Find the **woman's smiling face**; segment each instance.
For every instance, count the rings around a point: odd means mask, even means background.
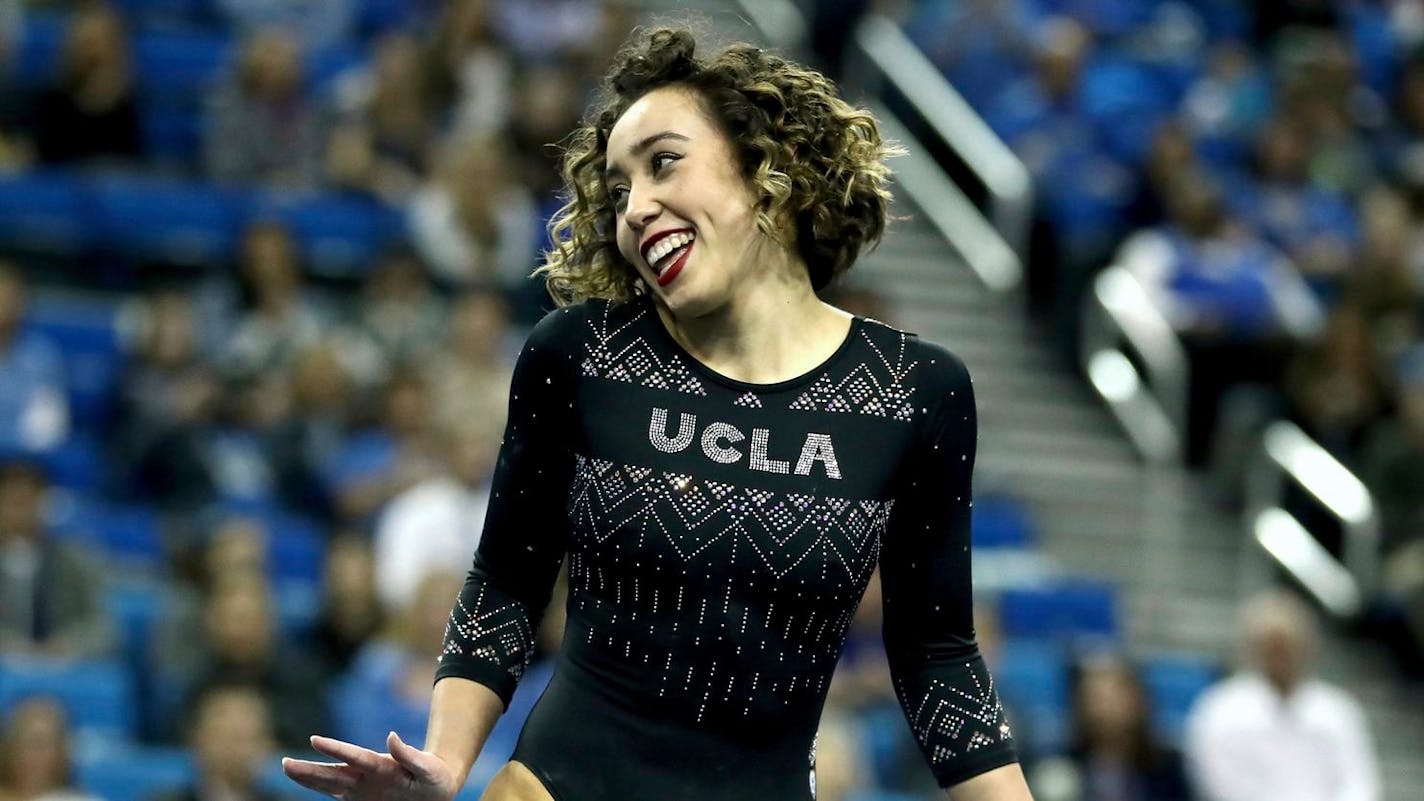
[[[693,91],[678,87],[663,87],[645,94],[621,116],[608,135],[606,185],[615,210],[618,250],[671,312],[696,316],[724,305],[753,261],[747,255],[763,236],[755,224],[756,198],[748,181],[742,176],[736,147],[709,117],[701,100]]]

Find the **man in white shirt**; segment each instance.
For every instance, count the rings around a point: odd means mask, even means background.
[[[1206,691],[1192,708],[1187,722],[1185,749],[1188,766],[1201,797],[1206,801],[1379,801],[1381,793],[1378,769],[1363,710],[1349,692],[1310,676],[1310,663],[1317,635],[1311,611],[1295,597],[1280,591],[1251,598],[1243,608],[1241,623],[1244,669]]]
[[[480,538],[489,497],[489,482],[500,439],[489,421],[472,421],[446,434],[447,464],[444,473],[415,485],[393,499],[382,514],[375,531],[374,546],[376,591],[389,614],[405,608],[413,601],[420,583],[430,571],[468,570]]]

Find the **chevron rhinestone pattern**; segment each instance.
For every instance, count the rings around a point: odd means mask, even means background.
[[[585,341],[585,357],[581,364],[583,375],[698,396],[707,394],[700,380],[675,353],[659,354],[643,336],[634,333],[640,322],[649,312],[645,307],[624,319],[614,320],[612,314],[613,304],[606,304],[600,314],[591,315],[588,322],[593,335]]]
[[[907,686],[903,671],[899,672],[895,681],[896,693],[910,721],[912,731],[933,765],[946,763],[957,757],[1013,738],[990,674],[979,661],[956,668],[971,673],[968,677],[955,677],[953,684],[937,677],[929,680],[928,685],[917,690]]]

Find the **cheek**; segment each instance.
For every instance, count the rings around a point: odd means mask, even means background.
[[[620,220],[616,224],[616,242],[619,252],[628,263],[636,265],[635,255],[636,251],[636,238],[630,228]]]

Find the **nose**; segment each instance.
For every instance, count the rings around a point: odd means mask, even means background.
[[[635,186],[630,187],[626,205],[625,218],[631,228],[635,231],[641,231],[654,221],[661,211],[661,206],[655,198],[654,193],[646,189],[640,190]]]

